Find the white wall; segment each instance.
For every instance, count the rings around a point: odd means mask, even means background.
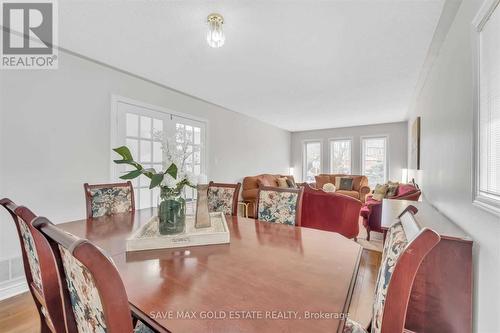
[[[330,173],[329,139],[338,138],[353,138],[352,151],[353,174],[361,174],[361,137],[366,136],[371,136],[384,135],[388,136],[388,180],[401,181],[401,169],[406,168],[407,162],[407,122],[399,122],[397,123],[392,123],[362,126],[327,129],[319,130],[295,132],[292,133],[291,153],[292,161],[292,167],[294,167],[294,175],[298,180],[302,179],[303,171],[303,163],[302,159],[303,151],[303,143],[307,140],[316,140],[318,139],[322,141],[322,173]]]
[[[463,1],[449,32],[417,98],[410,120],[418,116],[422,116],[422,180],[421,184],[425,198],[438,209],[472,236],[474,240],[474,332],[500,332],[500,294],[499,290],[500,272],[500,218],[492,215],[472,205],[473,125],[473,82],[471,22],[482,2],[478,0]]]
[[[47,70],[25,71],[18,70],[4,71],[0,73],[0,182],[0,197],[9,197],[16,202],[32,208],[37,214],[44,215],[57,222],[84,218],[85,212],[83,182],[91,183],[109,181],[110,165],[113,155],[110,149],[110,100],[112,93],[174,110],[194,115],[208,120],[209,149],[208,164],[209,179],[221,182],[239,182],[244,176],[262,173],[284,173],[288,171],[290,159],[290,133],[248,117],[165,88],[135,77],[64,52],[60,52],[59,69],[51,71]],[[19,247],[10,218],[0,209],[0,259],[18,255]]]

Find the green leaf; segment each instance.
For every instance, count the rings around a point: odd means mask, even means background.
[[[156,170],[153,168],[149,168],[147,169],[143,169],[141,170],[142,174],[143,174],[149,178],[152,179],[152,177],[156,174]]]
[[[125,146],[120,146],[122,147],[114,148],[113,151],[114,151],[120,155],[123,159],[123,160],[132,161],[133,159],[132,155],[129,149]]]
[[[165,172],[165,174],[169,174],[172,178],[176,179],[177,177],[178,168],[177,167],[174,163],[172,163]]]
[[[152,189],[157,186],[163,181],[164,175],[163,173],[158,173],[153,175],[152,175],[151,179],[151,183],[150,184],[149,189]]]
[[[133,179],[141,175],[142,173],[142,171],[140,170],[134,170],[124,175],[119,177],[121,179],[127,180],[129,179]]]

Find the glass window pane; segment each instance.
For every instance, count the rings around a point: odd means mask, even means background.
[[[153,142],[153,162],[157,163],[161,163],[163,159],[162,156],[163,153],[161,147],[161,142]]]
[[[152,142],[150,141],[145,141],[141,140],[140,145],[140,161],[143,162],[152,162],[151,149]]]
[[[159,119],[154,119],[153,122],[153,133],[163,132],[163,121]]]
[[[134,139],[126,139],[126,145],[129,149],[134,159],[138,157],[138,140]]]
[[[363,153],[362,167],[362,171],[363,175],[367,176],[369,181],[369,185],[372,189],[378,184],[384,184],[386,181],[386,138],[370,138],[368,139],[363,139],[362,147]]]
[[[198,164],[194,166],[194,174],[197,175],[201,174],[201,165]]]
[[[193,143],[193,127],[188,125],[185,127],[186,135],[186,141],[190,143]]]
[[[321,142],[309,142],[305,144],[305,165],[304,180],[307,182],[315,182],[315,177],[313,176],[320,174],[321,170]]]
[[[140,133],[141,138],[151,138],[151,134],[152,124],[151,119],[152,118],[148,117],[141,116],[140,123],[141,132]]]
[[[138,135],[139,119],[138,115],[129,113],[127,113],[126,116],[126,136],[132,136],[137,137]]]
[[[331,172],[334,174],[351,174],[351,140],[335,140],[330,143],[331,145],[330,149],[331,167]]]
[[[201,142],[201,129],[198,127],[194,127],[194,144],[199,145]]]

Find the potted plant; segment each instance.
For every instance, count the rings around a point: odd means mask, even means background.
[[[126,164],[136,168],[120,177],[125,180],[130,180],[143,175],[150,179],[149,189],[160,187],[160,192],[158,203],[159,233],[164,235],[173,234],[177,234],[183,232],[185,227],[186,201],[182,196],[182,191],[185,186],[196,188],[192,175],[185,171],[185,163],[188,158],[193,153],[188,151],[187,143],[181,144],[167,138],[166,142],[162,141],[162,147],[164,162],[164,171],[157,171],[153,168],[145,168],[139,163],[135,161],[128,147],[124,146],[112,149],[122,157],[122,159],[113,161],[118,164]],[[155,133],[156,136],[161,138],[161,133]]]

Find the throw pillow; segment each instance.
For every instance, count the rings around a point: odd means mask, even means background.
[[[274,184],[269,181],[269,180],[265,178],[261,178],[257,180],[257,184],[259,185],[259,187],[265,186],[268,187],[274,187],[278,185],[275,182]]]
[[[289,187],[287,182],[287,178],[285,177],[279,177],[281,178],[277,178],[278,186],[278,187],[283,188],[287,188]]]
[[[327,184],[324,184],[322,188],[323,190],[323,191],[332,193],[336,191],[336,188],[334,184],[330,183],[325,183]]]
[[[376,186],[373,194],[372,197],[374,200],[381,201],[385,196],[388,190],[388,185],[384,184],[384,185],[377,184]]]
[[[350,191],[352,191],[353,185],[353,179],[351,178],[342,178],[341,177],[340,182],[339,190]]]
[[[286,181],[287,183],[289,188],[298,188],[298,187],[293,178],[287,178]]]
[[[335,181],[334,186],[335,184],[336,188],[340,188],[340,181],[342,177],[341,176],[337,176],[335,177]]]
[[[386,197],[392,197],[396,195],[398,190],[399,184],[398,182],[393,182],[389,181],[388,184],[388,190],[386,194]]]

